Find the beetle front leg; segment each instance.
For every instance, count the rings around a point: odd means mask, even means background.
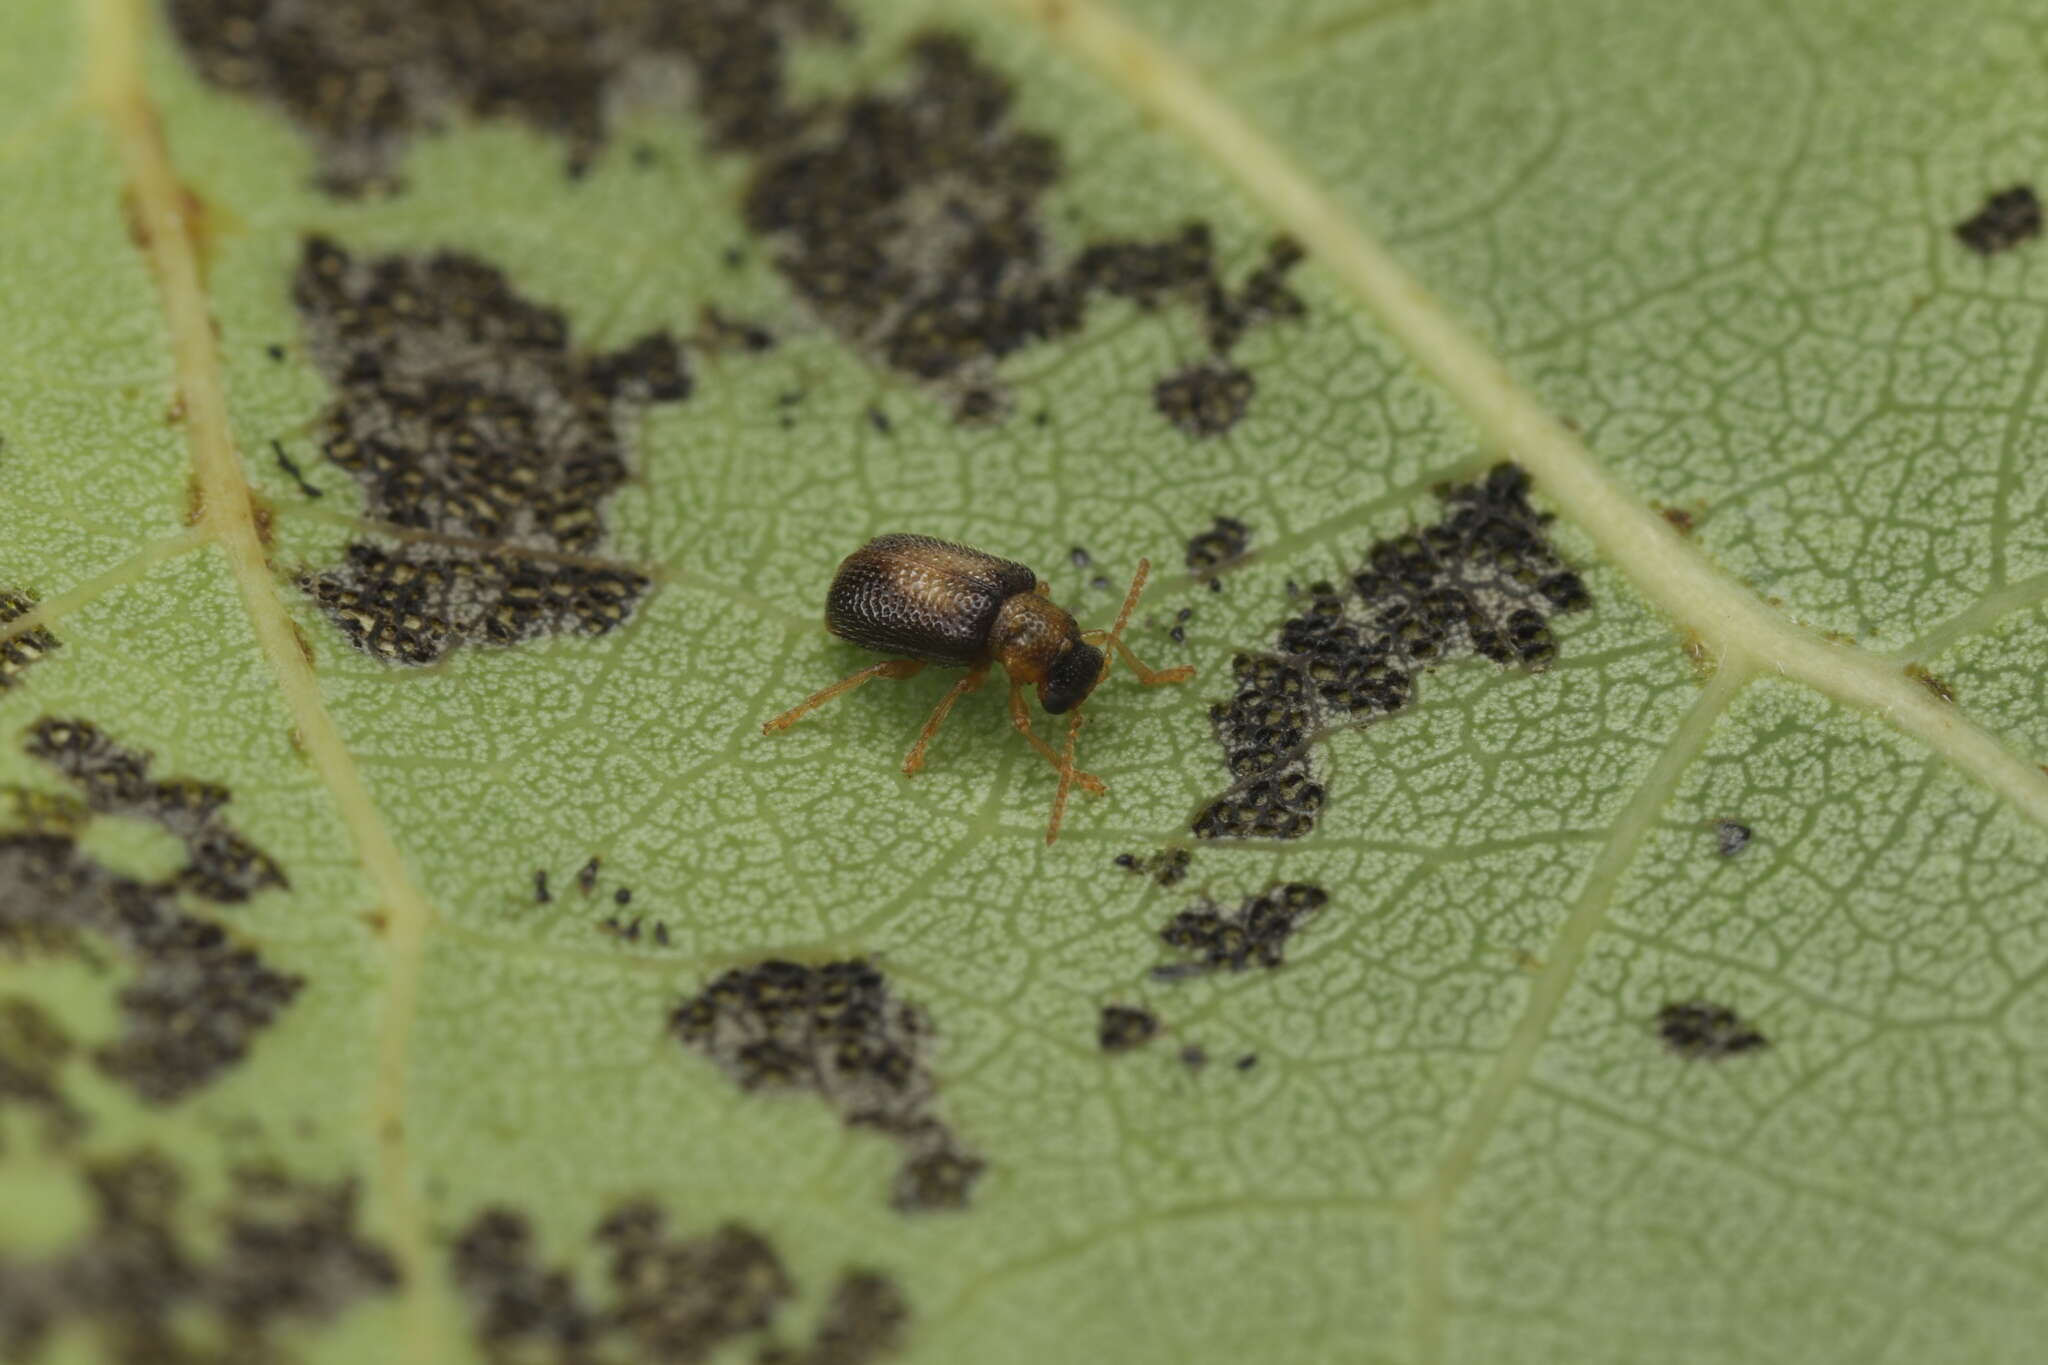
[[[1023,698],[1023,684],[1013,680],[1010,687],[1009,707],[1013,725],[1040,754],[1063,774],[1071,773],[1071,781],[1095,795],[1105,794],[1107,788],[1100,780],[1088,773],[1073,769],[1033,730],[1028,711]]]

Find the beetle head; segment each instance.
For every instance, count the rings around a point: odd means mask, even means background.
[[[1048,714],[1062,714],[1083,701],[1093,690],[1102,673],[1104,656],[1095,646],[1076,639],[1053,660],[1037,688],[1040,705]]]

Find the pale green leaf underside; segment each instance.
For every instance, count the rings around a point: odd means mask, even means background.
[[[2043,172],[2038,75],[2048,31],[2028,4],[1485,2],[1077,7],[862,4],[864,71],[937,19],[1017,80],[1017,122],[1058,136],[1069,162],[1049,219],[1066,244],[1208,219],[1234,270],[1302,217],[1203,128],[1248,128],[1357,240],[1386,248],[1431,291],[1408,316],[1369,306],[1356,258],[1322,247],[1294,277],[1310,316],[1245,339],[1258,402],[1228,436],[1194,442],[1158,420],[1151,379],[1201,350],[1188,316],[1098,304],[1084,332],[1007,363],[1017,417],[975,429],[809,320],[756,250],[729,268],[743,171],[677,118],[634,126],[656,168],[610,154],[571,184],[558,146],[510,126],[461,127],[410,148],[404,196],[344,204],[310,189],[312,154],[283,120],[198,84],[151,15],[38,0],[0,18],[0,587],[34,591],[63,646],[0,699],[0,782],[62,787],[15,739],[40,714],[78,715],[233,794],[233,819],[292,879],[225,918],[309,985],[241,1067],[182,1105],[149,1109],[78,1062],[64,1072],[100,1152],[154,1142],[203,1184],[250,1150],[365,1182],[369,1228],[407,1260],[412,1287],[303,1338],[307,1360],[461,1360],[474,1347],[446,1283],[445,1239],[486,1203],[519,1202],[554,1260],[586,1254],[589,1226],[624,1195],[654,1193],[691,1227],[737,1217],[774,1237],[811,1310],[844,1265],[886,1268],[916,1314],[909,1361],[2015,1361],[2048,1333],[2048,902],[2040,674],[2048,659],[2040,381],[2048,274],[2038,247],[1980,261],[1947,233],[1990,190]],[[612,554],[653,568],[659,586],[625,629],[394,670],[353,651],[288,581],[348,540],[357,493],[305,437],[329,390],[304,354],[287,284],[309,230],[368,252],[458,247],[488,258],[597,348],[692,324],[704,304],[769,322],[784,342],[771,356],[703,360],[696,394],[639,426],[636,479],[608,505]],[[1110,863],[1177,838],[1222,775],[1205,708],[1286,611],[1285,583],[1342,572],[1373,539],[1435,514],[1427,487],[1496,459],[1489,375],[1414,360],[1417,316],[1454,317],[1510,368],[1529,403],[1572,421],[1629,509],[1692,507],[1700,530],[1621,556],[1613,519],[1534,467],[1596,606],[1558,621],[1559,663],[1535,678],[1469,663],[1426,675],[1412,710],[1328,744],[1329,814],[1301,843],[1197,847],[1189,882],[1166,891]],[[1041,845],[1051,774],[1007,733],[994,691],[966,702],[914,784],[895,767],[939,684],[879,685],[770,741],[758,723],[862,659],[816,625],[830,567],[867,533],[923,529],[1031,561],[1091,621],[1115,607],[1065,555],[1083,544],[1113,576],[1143,554],[1165,569],[1133,641],[1204,676],[1188,691],[1113,688],[1091,710],[1085,759],[1113,788]],[[869,953],[938,1024],[942,1113],[992,1165],[966,1213],[904,1217],[882,1198],[898,1153],[809,1100],[748,1097],[662,1034],[666,1009],[734,961]],[[162,121],[171,171],[213,206],[201,367],[122,216],[136,145],[101,95],[141,92]],[[1145,981],[1161,920],[1205,891],[1229,902],[1278,878],[1320,882],[1332,900],[1280,969],[1166,987]],[[276,507],[275,587],[255,594],[227,536],[185,520],[203,422],[166,422],[178,383],[213,373],[245,478]],[[62,1246],[86,1218],[71,1170],[0,1107],[0,1255]],[[1656,1008],[1693,996],[1737,1003],[1774,1046],[1712,1067],[1658,1047]],[[0,961],[0,994],[32,997],[85,1040],[114,1027],[108,981],[69,963]],[[1221,511],[1254,525],[1261,556],[1212,596],[1176,572],[1181,543]],[[673,942],[625,944],[594,931],[608,905],[559,891],[592,853]],[[1096,1051],[1095,1012],[1112,999],[1155,1004],[1172,1032],[1134,1056]],[[1779,601],[1753,618],[1688,614],[1689,582]],[[284,614],[312,644],[312,676],[296,685],[263,633]],[[1101,63],[1096,24],[1126,22],[1165,65]],[[267,457],[272,437],[294,445],[328,496],[308,503]],[[1259,1065],[1190,1074],[1172,1055],[1187,1042]],[[1939,713],[1901,669],[1919,657],[1956,689]],[[1716,856],[1712,822],[1733,817],[1757,836],[1739,859]],[[1691,628],[1728,653],[1705,683],[1680,648]],[[1785,622],[1857,637],[1835,655]],[[1182,648],[1164,630],[1179,605],[1197,608]],[[812,63],[820,89],[859,78]]]

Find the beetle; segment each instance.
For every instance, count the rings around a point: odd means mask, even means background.
[[[804,715],[876,678],[909,679],[929,665],[966,668],[966,674],[939,700],[902,765],[906,777],[920,772],[930,742],[959,698],[983,685],[992,666],[1001,663],[1008,676],[1011,725],[1061,774],[1046,841],[1055,841],[1071,784],[1098,795],[1107,790],[1099,779],[1072,766],[1083,702],[1109,673],[1112,656],[1122,658],[1142,686],[1182,683],[1195,675],[1191,666],[1152,670],[1134,655],[1121,637],[1149,574],[1149,561],[1140,559],[1116,622],[1111,629],[1081,631],[1071,614],[1052,601],[1048,585],[1029,567],[973,548],[923,535],[896,533],[874,537],[840,563],[827,595],[825,619],[830,633],[873,651],[903,656],[858,670],[763,724],[764,735],[786,729]],[[1045,712],[1070,715],[1064,753],[1057,752],[1033,730],[1022,691],[1032,685]]]

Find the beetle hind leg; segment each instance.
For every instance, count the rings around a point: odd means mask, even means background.
[[[902,680],[914,676],[926,666],[925,660],[900,659],[882,662],[857,671],[814,694],[798,705],[765,723],[762,728],[764,735],[786,729],[803,716],[841,695],[853,690],[878,677]]]

